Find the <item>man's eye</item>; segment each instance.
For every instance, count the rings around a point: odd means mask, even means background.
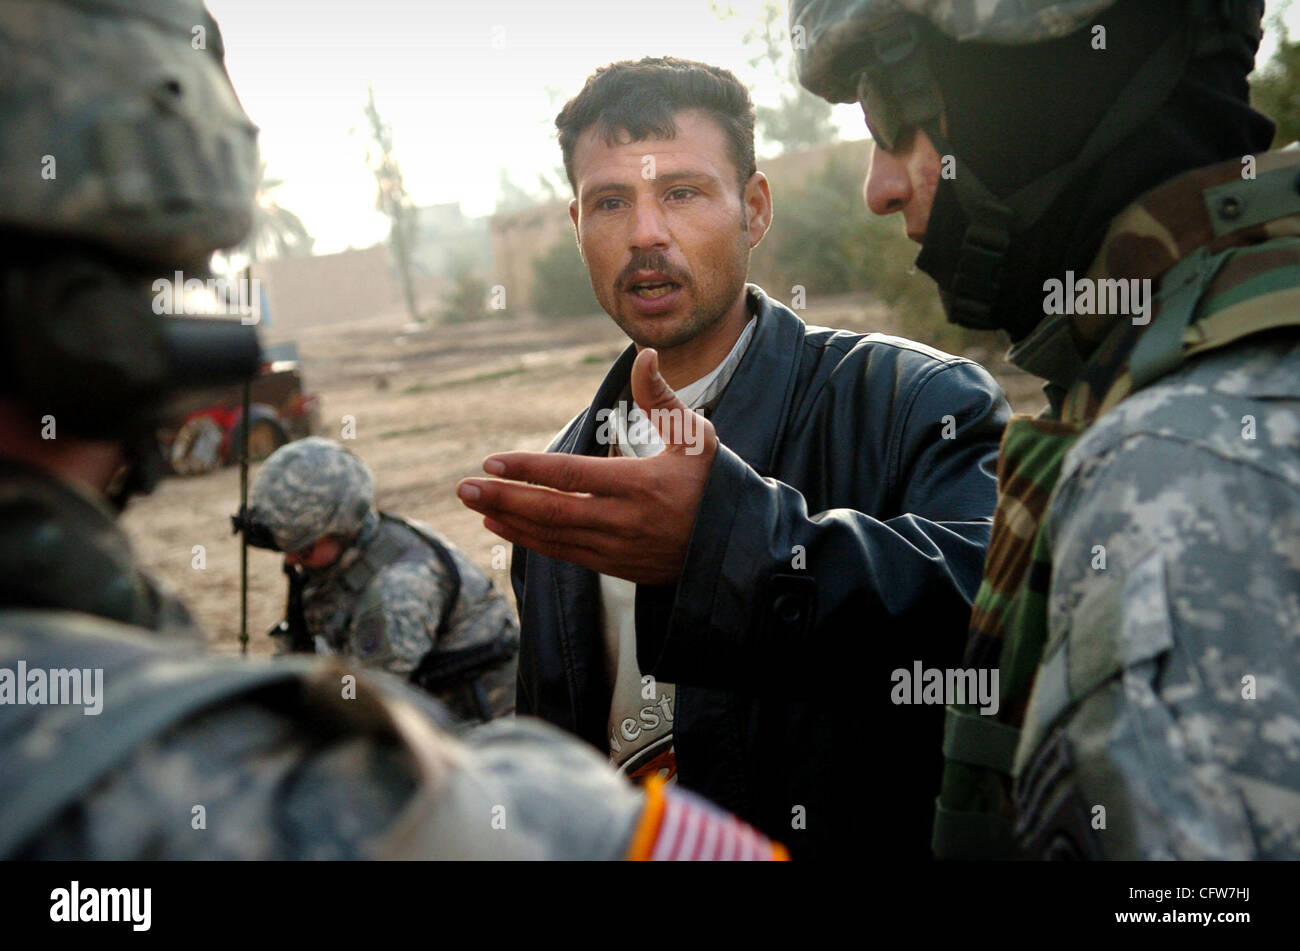
[[[694,195],[695,191],[689,188],[682,187],[673,189],[666,195],[670,199],[682,199],[690,197]]]
[[[596,204],[596,208],[599,210],[615,210],[617,203],[621,202],[620,198],[608,198],[600,199]]]

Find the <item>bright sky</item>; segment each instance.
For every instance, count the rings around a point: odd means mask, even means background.
[[[410,194],[419,206],[459,200],[467,215],[490,214],[497,200],[499,168],[506,168],[515,184],[536,192],[538,172],[549,172],[562,161],[553,130],[553,117],[596,67],[620,59],[667,54],[702,60],[731,69],[748,82],[754,76],[740,38],[758,16],[762,0],[729,0],[740,17],[724,22],[711,12],[707,0],[660,0],[653,4],[596,0],[208,0],[226,41],[228,70],[247,111],[261,129],[261,144],[270,176],[287,179],[278,201],[301,216],[322,252],[366,246],[387,236],[387,220],[374,211],[375,183],[364,163],[366,83],[373,82],[380,112],[394,129],[395,149]],[[856,106],[840,106],[837,117],[850,138],[866,136]],[[759,102],[777,102],[783,85],[772,79],[758,83],[752,93]]]
[[[552,124],[555,113],[596,67],[615,60],[671,54],[727,67],[752,85],[755,102],[775,104],[783,84],[754,72],[740,38],[758,18],[762,0],[724,0],[739,16],[725,21],[712,14],[708,0],[658,0],[652,3],[601,0],[207,0],[225,38],[229,73],[248,113],[261,128],[261,145],[270,176],[287,179],[277,199],[303,218],[320,254],[384,240],[388,222],[374,209],[375,183],[364,163],[366,83],[372,81],[381,113],[394,128],[395,148],[410,194],[419,206],[459,200],[467,215],[490,214],[497,199],[499,169],[505,167],[516,184],[535,192],[538,172],[551,170],[561,162]],[[866,135],[857,106],[840,105],[835,117],[846,138]],[[1286,15],[1293,34],[1300,34],[1300,7]]]

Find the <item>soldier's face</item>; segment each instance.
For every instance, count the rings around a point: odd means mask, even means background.
[[[294,566],[300,565],[313,571],[330,567],[338,558],[342,550],[342,546],[339,540],[332,536],[324,536],[302,550],[285,554],[285,559],[288,564]]]
[[[889,152],[878,146],[873,149],[870,167],[864,185],[864,198],[870,211],[881,217],[901,212],[905,231],[908,237],[919,244],[924,241],[941,169],[941,158],[923,130],[916,129],[899,143],[895,150]]]
[[[756,172],[741,190],[723,131],[714,120],[696,111],[684,110],[675,114],[676,138],[630,141],[625,132],[615,146],[608,145],[596,127],[586,130],[575,145],[573,164],[576,193],[569,210],[595,294],[602,307],[635,343],[664,351],[696,339],[742,304],[750,250],[761,240],[771,220],[771,196],[765,176]]]

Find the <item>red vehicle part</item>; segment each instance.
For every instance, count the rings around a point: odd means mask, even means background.
[[[182,415],[176,425],[164,429],[160,436],[172,472],[186,475],[210,472],[223,465],[237,463],[242,436],[242,388],[236,388],[211,394]],[[260,461],[287,442],[313,434],[319,423],[319,397],[303,392],[301,375],[297,362],[284,361],[264,365],[261,374],[252,380],[249,435],[249,453],[251,461]]]

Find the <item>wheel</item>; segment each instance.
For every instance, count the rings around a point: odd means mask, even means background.
[[[178,432],[171,449],[171,463],[173,471],[182,475],[206,474],[215,470],[220,463],[220,452],[223,434],[218,423],[209,416],[198,416],[187,421]]]
[[[253,420],[249,433],[248,449],[250,461],[259,462],[264,460],[287,442],[285,435],[282,430],[271,421],[264,419]]]

